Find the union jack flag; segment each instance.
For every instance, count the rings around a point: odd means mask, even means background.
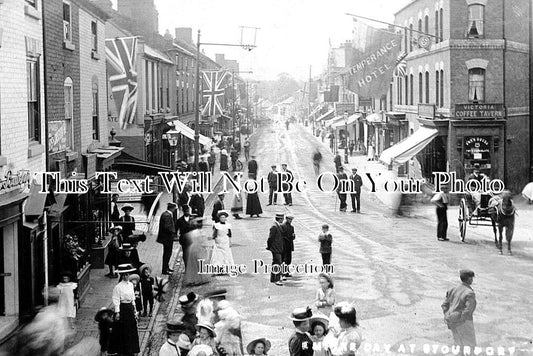
[[[408,54],[404,51],[402,51],[398,56],[397,60],[397,64],[396,68],[395,73],[394,73],[396,77],[403,77],[407,75],[407,64],[405,58]]]
[[[125,128],[127,124],[134,124],[137,106],[138,85],[136,67],[137,53],[136,55],[137,37],[126,37],[124,38],[106,39],[106,59],[109,81],[118,113],[118,117],[121,128]]]
[[[204,81],[203,96],[207,101],[205,105],[202,110],[202,115],[213,116],[222,114],[223,110],[221,101],[221,97],[224,97],[225,90],[224,83],[225,85],[225,80],[228,75],[228,71],[202,71]]]

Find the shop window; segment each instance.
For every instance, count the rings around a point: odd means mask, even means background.
[[[40,104],[40,87],[39,64],[38,60],[29,59],[26,61],[27,75],[27,88],[28,122],[28,137],[30,141],[35,141],[40,142],[40,129],[41,125]]]
[[[65,129],[66,147],[69,149],[73,149],[73,129],[72,125],[73,119],[73,82],[71,78],[67,77],[64,82],[64,91],[65,125]]]
[[[93,80],[92,87],[92,139],[98,141],[99,139],[99,94],[98,85],[97,81]]]
[[[418,22],[418,34],[419,36],[422,32],[423,28],[422,22],[422,19],[419,19]]]
[[[468,6],[468,24],[467,37],[472,38],[478,38],[483,37],[484,33],[484,6],[480,4],[473,4]]]
[[[392,111],[392,81],[389,85],[389,106]]]
[[[37,8],[37,0],[25,0],[25,2],[35,8]]]
[[[443,41],[443,11],[442,7],[439,11],[439,37],[440,41]]]
[[[430,78],[429,71],[426,71],[425,76],[425,103],[428,104],[429,102],[429,92],[430,94],[429,87],[429,80]]]
[[[402,97],[403,99],[402,86],[402,78],[400,77],[398,77],[398,86],[399,90],[398,95],[398,101],[399,105],[401,105],[403,104]]]
[[[473,68],[469,70],[469,89],[468,93],[469,97],[469,101],[475,103],[480,102],[484,102],[485,98],[484,92],[485,86],[485,70],[481,68]]]

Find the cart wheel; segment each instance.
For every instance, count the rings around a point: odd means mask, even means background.
[[[464,242],[466,234],[466,230],[469,218],[467,217],[467,213],[466,200],[462,199],[459,206],[459,218],[458,216],[459,224],[459,230],[461,238],[461,241]]]

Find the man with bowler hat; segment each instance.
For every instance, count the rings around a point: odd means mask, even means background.
[[[196,226],[193,222],[193,218],[191,215],[189,206],[185,205],[183,208],[183,215],[177,220],[176,227],[178,234],[178,239],[179,243],[182,247],[182,255],[184,262],[185,268],[187,268],[188,253],[191,245],[193,241],[189,241],[187,234],[191,231],[196,229]]]
[[[268,172],[267,179],[269,187],[269,203],[266,205],[269,206],[273,204],[276,205],[277,201],[277,176],[276,165],[271,165],[272,171]]]
[[[167,340],[161,347],[158,356],[181,356],[182,353],[178,344],[180,340],[180,336],[184,333],[185,329],[185,325],[181,322],[177,320],[171,320],[166,323],[165,330],[167,334]],[[186,346],[181,341],[180,346]]]
[[[476,300],[475,293],[471,286],[475,275],[472,270],[462,269],[460,273],[461,284],[447,291],[445,300],[441,306],[444,314],[444,319],[448,327],[452,332],[455,345],[461,346],[461,356],[466,348],[469,347],[472,352],[476,344],[475,331],[473,321],[473,314],[476,308]],[[464,353],[470,354],[469,351]]]
[[[352,168],[352,176],[351,174],[350,179],[353,183],[352,184],[352,192],[350,193],[352,209],[352,212],[360,212],[361,205],[360,201],[361,191],[362,184],[363,185],[361,176],[357,174],[357,168]]]
[[[288,343],[290,356],[313,356],[314,352],[313,347],[313,343],[308,333],[309,327],[309,320],[312,316],[312,310],[308,307],[306,308],[297,308],[293,310],[290,319],[292,320],[295,327],[295,333],[290,338]]]
[[[162,274],[171,274],[174,270],[168,266],[171,258],[174,239],[176,235],[176,228],[174,222],[174,213],[177,209],[177,205],[173,202],[169,202],[167,206],[167,210],[161,214],[159,222],[159,230],[156,242],[163,244],[162,270]]]
[[[338,171],[337,176],[339,183],[337,190],[340,202],[340,210],[341,212],[345,212],[347,207],[347,202],[346,204],[347,196],[346,189],[348,178],[342,166],[340,166],[339,168],[338,166]]]
[[[288,215],[285,217],[285,221],[282,225],[283,237],[283,245],[282,262],[286,264],[287,266],[291,264],[292,258],[292,252],[294,249],[294,242],[295,238],[294,227],[292,224],[294,218],[292,215]],[[284,280],[287,277],[292,277],[288,272],[282,276]]]
[[[283,221],[284,214],[278,212],[275,216],[275,222],[271,227],[269,232],[269,236],[267,242],[267,248],[272,254],[272,266],[277,265],[281,265],[282,261],[282,257],[284,244],[283,239],[283,229],[281,225]],[[275,273],[271,272],[270,282],[280,286],[283,285],[281,281],[281,273]]]

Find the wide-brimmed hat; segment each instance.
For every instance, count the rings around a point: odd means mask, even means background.
[[[123,226],[118,225],[114,225],[116,226],[112,226],[109,231],[120,230],[121,232],[123,228],[121,227]]]
[[[201,322],[196,325],[197,328],[203,328],[209,331],[212,337],[216,337],[216,333],[215,332],[214,327],[211,323],[205,322]]]
[[[135,209],[134,208],[131,204],[127,203],[120,209],[123,211],[127,211],[127,210],[131,211]]]
[[[189,292],[188,294],[180,296],[178,299],[178,300],[182,306],[185,306],[194,302],[198,300],[198,296],[197,294],[193,292]]]
[[[138,283],[140,280],[140,276],[137,274],[131,274],[128,279],[130,282],[134,280],[137,280]]]
[[[189,338],[186,334],[181,334],[179,337],[177,342],[176,343],[176,347],[177,345],[180,349],[189,350],[191,349],[191,342]]]
[[[286,214],[285,219],[292,220],[294,219],[294,216],[292,215],[287,215]]]
[[[147,268],[151,270],[151,268],[148,264],[144,264],[139,267],[139,271],[141,275],[143,274],[145,269],[147,269]]]
[[[320,273],[318,277],[319,279],[321,278],[325,278],[328,282],[331,288],[335,287],[334,286],[334,283],[332,278],[329,274],[325,273]]]
[[[310,307],[302,307],[298,308],[295,308],[291,314],[290,319],[294,321],[302,321],[309,320],[312,316],[312,311]]]
[[[246,348],[248,354],[251,355],[254,350],[257,343],[262,343],[264,346],[264,356],[270,350],[271,346],[271,342],[268,340],[264,338],[258,338],[260,339],[256,339],[249,343]]]
[[[186,327],[184,323],[178,320],[169,320],[167,322],[164,330],[168,332],[173,332],[177,333],[182,332],[186,330]]]
[[[217,212],[217,217],[222,217],[220,216],[225,215],[227,218],[229,215],[228,211],[224,210],[221,210]]]
[[[121,264],[120,266],[119,264],[116,272],[120,274],[123,273],[131,273],[136,271],[131,264]]]
[[[130,251],[134,250],[134,247],[129,243],[123,243],[121,247],[119,248],[123,251]]]
[[[114,315],[114,311],[108,308],[104,307],[103,307],[96,313],[95,317],[95,321],[98,322],[102,321],[103,316],[106,314],[112,317]]]
[[[479,170],[480,168],[480,164],[479,163],[475,163],[473,166],[474,169]]]
[[[311,335],[314,335],[314,326],[318,323],[319,323],[323,324],[325,333],[327,332],[329,325],[329,318],[325,315],[321,314],[317,314],[312,316],[309,320],[310,327],[310,331]]]

